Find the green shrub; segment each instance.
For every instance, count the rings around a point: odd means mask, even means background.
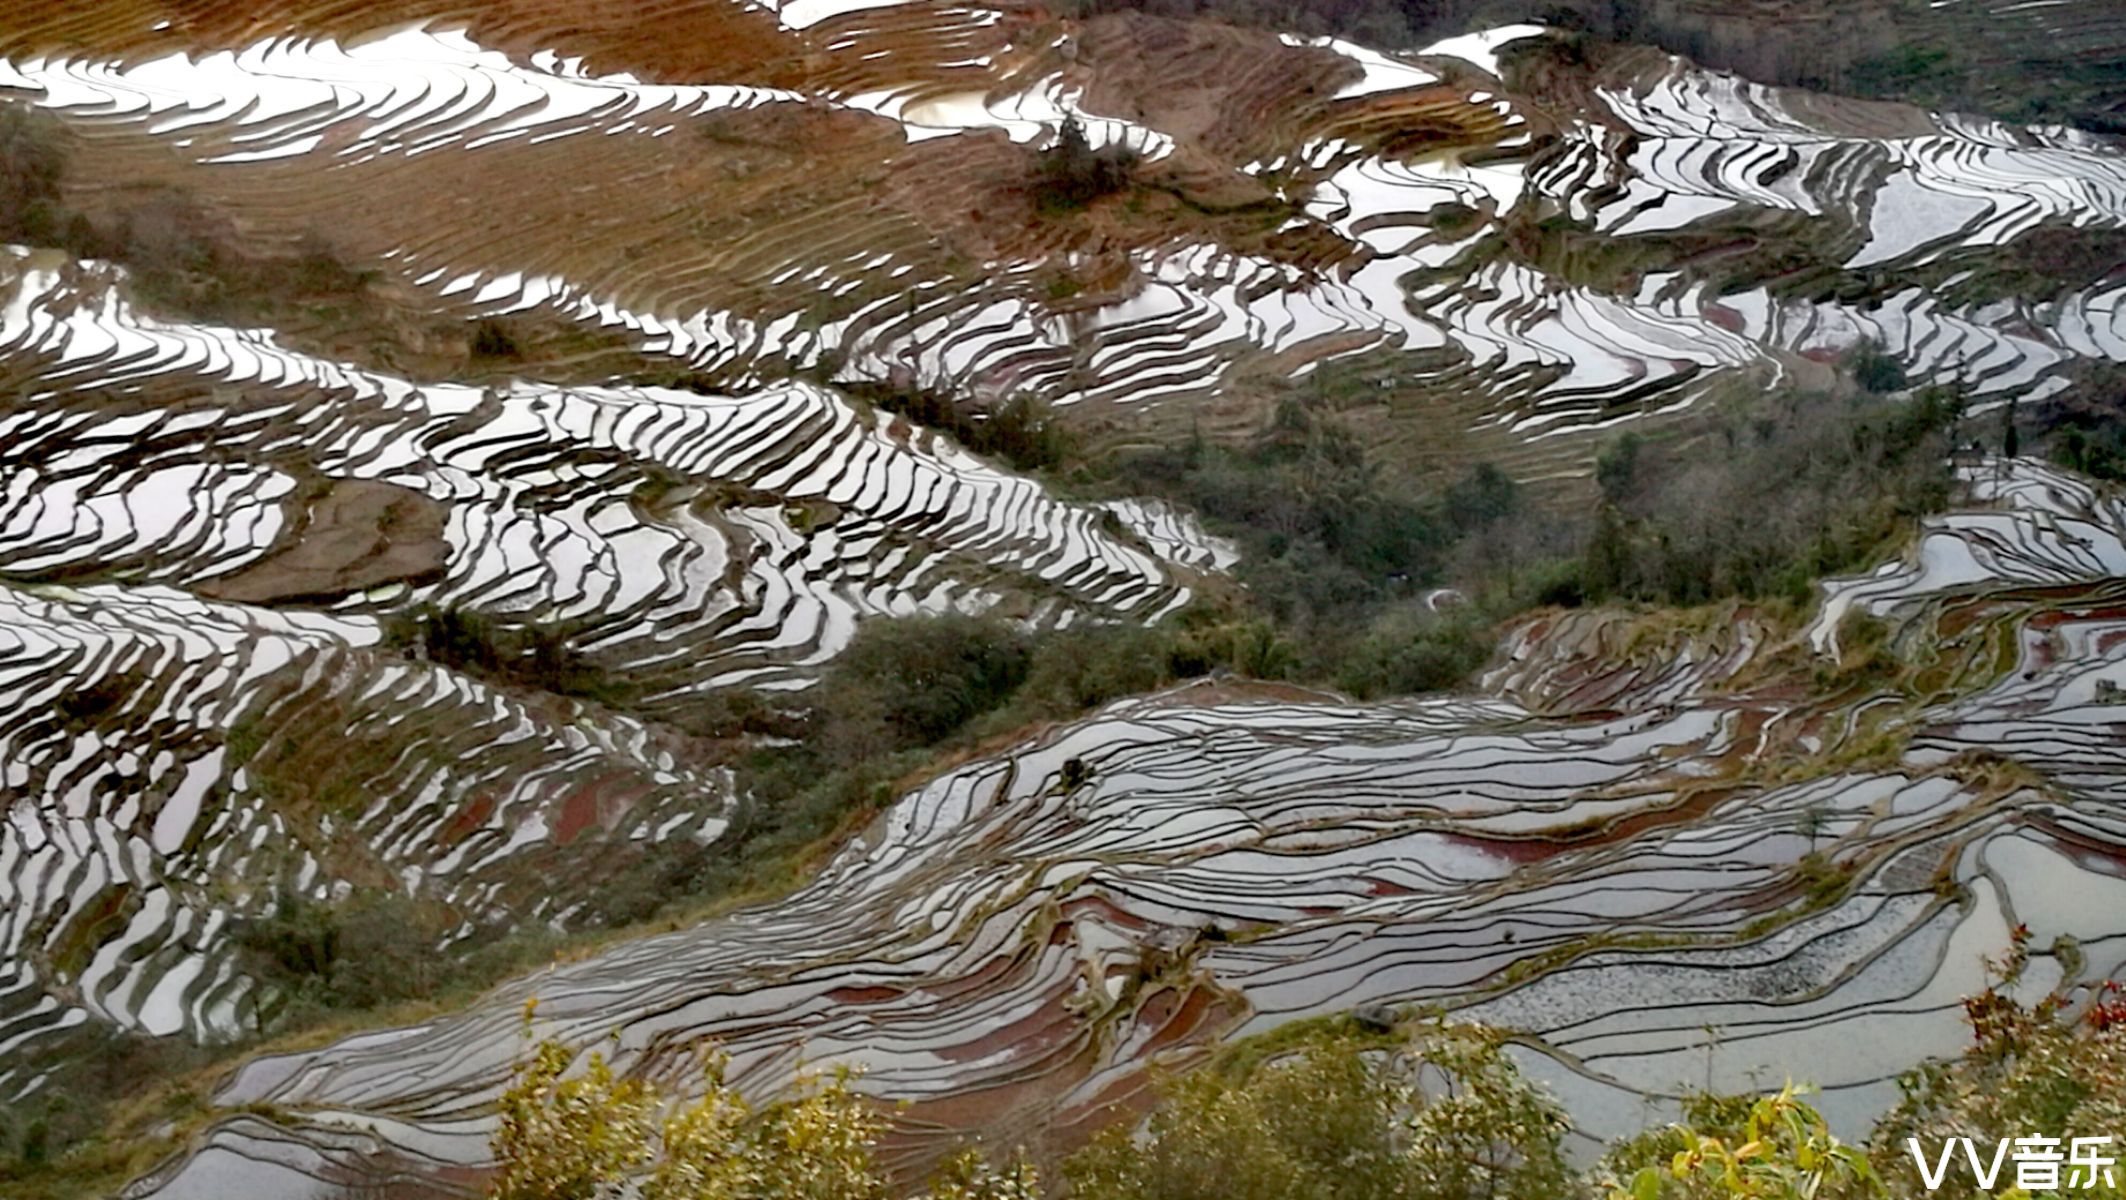
[[[1566,1200],[1586,1193],[1561,1153],[1566,1122],[1555,1104],[1524,1082],[1493,1036],[1468,1027],[1443,1026],[1408,1047],[1336,1035],[1315,1035],[1263,1065],[1230,1074],[1208,1068],[1167,1084],[1140,1134],[1125,1121],[1106,1130],[1063,1167],[1073,1195],[1112,1200],[1469,1200],[1511,1196]]]
[[[1239,539],[1244,550],[1238,570],[1268,614],[1280,622],[1305,626],[1314,618],[1339,615],[1437,578],[1443,551],[1461,527],[1440,503],[1399,495],[1365,454],[1358,437],[1334,417],[1295,399],[1282,403],[1254,439],[1238,447],[1197,439],[1123,457],[1112,466],[1118,482],[1132,490],[1160,495],[1204,515],[1218,531]],[[1468,520],[1505,497],[1496,481],[1471,482],[1457,515]]]
[[[636,1195],[646,1200],[885,1200],[914,1193],[893,1184],[875,1153],[888,1122],[878,1106],[854,1089],[855,1073],[846,1069],[825,1077],[801,1073],[788,1093],[755,1105],[725,1080],[729,1057],[714,1051],[708,1056],[701,1098],[681,1103],[646,1080],[621,1077],[597,1050],[577,1069],[575,1051],[556,1040],[538,1043],[499,1099],[499,1121],[489,1144],[499,1168],[488,1189],[490,1200],[587,1200]],[[994,1167],[976,1150],[965,1150],[945,1162],[922,1194],[928,1200],[1038,1200],[1037,1171],[1022,1159]]]
[[[2116,983],[2101,984],[2076,1019],[2074,998],[2054,992],[2026,1005],[2015,997],[2031,955],[2029,928],[2017,926],[2005,957],[1987,961],[1988,986],[1964,1000],[1965,1017],[1975,1037],[1961,1057],[1924,1062],[1898,1078],[1902,1101],[1876,1123],[1869,1144],[1897,1195],[1920,1195],[1924,1190],[1906,1146],[1912,1137],[1933,1153],[1950,1137],[1971,1137],[1985,1151],[2000,1137],[2047,1136],[2059,1139],[2063,1152],[2070,1137],[2112,1134],[2126,1122],[2126,1008]],[[2109,1184],[2072,1179],[2063,1171],[2061,1195],[2114,1200],[2126,1195],[2126,1172],[2117,1172]],[[2066,965],[2081,951],[2064,937],[2052,947],[2052,957]]]
[[[1042,636],[1035,648],[1024,685],[1025,707],[1039,709],[1038,715],[1065,714],[1090,709],[1126,696],[1151,692],[1186,674],[1202,674],[1208,667],[1188,671],[1188,663],[1177,663],[1177,632],[1132,625],[1087,625]]]
[[[1051,142],[1038,153],[1032,189],[1037,205],[1045,211],[1066,211],[1081,208],[1101,198],[1129,188],[1142,157],[1137,150],[1118,140],[1098,148],[1092,147],[1080,121],[1067,119]]]
[[[1847,1145],[1831,1133],[1821,1113],[1800,1098],[1808,1089],[1789,1084],[1778,1093],[1761,1097],[1696,1097],[1691,1102],[1688,1122],[1634,1139],[1605,1161],[1605,1194],[1612,1200],[1889,1200],[1873,1164],[1863,1148]]]
[[[1904,390],[1909,384],[1909,378],[1900,360],[1887,352],[1877,343],[1864,344],[1851,358],[1848,365],[1855,382],[1868,393],[1878,395]]]
[[[463,974],[463,965],[450,961],[440,946],[456,920],[443,907],[395,893],[362,890],[337,903],[296,895],[283,896],[267,915],[237,920],[232,933],[240,967],[250,976],[279,991],[284,1023],[303,1020],[309,1011],[366,1010],[401,1001],[431,997]]]
[[[825,674],[818,688],[818,704],[829,736],[850,736],[850,731],[879,729],[888,749],[897,750],[932,745],[955,732],[973,718],[1002,706],[1027,676],[1032,657],[1028,637],[1003,622],[955,614],[866,622]]]
[[[385,631],[387,644],[424,654],[431,661],[462,672],[559,694],[584,695],[601,691],[607,682],[603,673],[573,649],[563,628],[526,621],[510,621],[471,609],[423,605],[412,612],[388,620]]]
[[[54,1168],[62,1176],[70,1167],[76,1150],[99,1136],[115,1102],[138,1092],[144,1082],[176,1078],[205,1064],[214,1052],[183,1037],[156,1037],[121,1029],[95,1019],[70,1029],[49,1033],[9,1052],[7,1067],[22,1072],[15,1079],[40,1078],[40,1085],[29,1093],[0,1101],[0,1195],[46,1196],[54,1193],[38,1186]],[[10,1186],[27,1180],[27,1188]]]
[[[944,390],[907,383],[840,381],[834,385],[847,393],[930,429],[945,432],[970,451],[1000,460],[1020,471],[1051,470],[1061,466],[1076,450],[1067,429],[1038,398],[1021,395],[987,408],[959,400]]]
[[[1390,608],[1374,619],[1341,664],[1336,681],[1340,688],[1362,698],[1436,691],[1458,685],[1489,658],[1494,648],[1493,627],[1478,614],[1461,605],[1436,614],[1414,603]]]
[[[1651,443],[1616,442],[1598,459],[1597,474],[1605,495],[1580,556],[1578,590],[1588,599],[1623,598],[1694,606],[1730,596],[1808,598],[1815,579],[1867,566],[1920,515],[1940,509],[1950,496],[1948,456],[1960,410],[1957,396],[1929,390],[1910,400],[1842,399],[1826,395],[1781,393],[1726,410],[1694,437]]]
[[[522,358],[522,350],[517,338],[505,324],[493,319],[483,319],[475,323],[469,346],[469,353],[476,360],[502,360],[513,361]]]
[[[2100,479],[2115,480],[2126,479],[2126,424],[2098,424],[2090,427],[2071,425],[2062,428],[2053,444],[2051,459],[2059,465]]]
[[[61,147],[54,118],[25,105],[0,103],[0,241],[41,245],[58,245],[69,215],[63,206],[60,189],[65,167],[65,153]]]

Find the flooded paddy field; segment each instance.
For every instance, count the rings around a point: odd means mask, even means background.
[[[84,193],[109,203],[145,186],[180,189],[270,242],[318,241],[435,310],[465,317],[537,314],[632,340],[733,393],[789,377],[934,386],[988,401],[1025,393],[1098,409],[1212,410],[1257,377],[1302,378],[1328,364],[1395,353],[1397,405],[1498,432],[1486,448],[1535,472],[1564,464],[1532,446],[1646,411],[1676,410],[1728,372],[1779,378],[1867,341],[1883,344],[1919,380],[1968,384],[1984,397],[2042,396],[2066,386],[2078,363],[2126,359],[2117,278],[2037,271],[2027,260],[2085,244],[2100,261],[2126,225],[2126,167],[2103,138],[1758,86],[1650,52],[1619,52],[1595,67],[1561,65],[1541,28],[1517,25],[1391,58],[1358,45],[1111,15],[1072,25],[1030,10],[923,4],[690,9],[707,45],[760,50],[694,62],[621,12],[564,33],[534,6],[416,22],[382,8],[302,34],[263,35],[220,13],[124,23],[33,11],[0,43],[6,92],[65,120]],[[1042,218],[1025,194],[1028,149],[1067,120],[1140,154],[1154,199],[1091,224]],[[616,181],[626,205],[587,203],[591,179]]]
[[[682,1087],[703,1039],[729,1048],[740,1081],[771,1087],[801,1062],[861,1065],[866,1089],[909,1100],[898,1152],[918,1159],[973,1131],[998,1139],[1060,1137],[1141,1092],[1152,1064],[1186,1063],[1219,1040],[1369,1004],[1426,1005],[1519,1031],[1517,1056],[1567,1102],[1590,1139],[1635,1129],[1690,1086],[1738,1089],[1805,1071],[1824,1086],[1826,1110],[1851,1129],[1894,1100],[1893,1078],[1917,1053],[1953,1053],[1966,1039],[1960,999],[1983,985],[1979,960],[2025,923],[2043,948],[2024,986],[2041,989],[2106,978],[2126,964],[2121,754],[2126,621],[2114,580],[2087,574],[2024,586],[2047,533],[2096,540],[2126,534],[2115,510],[2063,476],[1986,463],[1994,506],[1944,517],[1924,545],[1959,538],[1999,555],[1990,571],[1889,596],[1878,578],[1848,584],[1904,632],[1960,627],[1919,675],[1955,679],[1937,695],[1857,692],[1815,705],[1737,682],[1766,646],[1704,646],[1695,670],[1651,674],[1602,646],[1612,632],[1566,622],[1527,630],[1484,694],[1370,705],[1255,685],[1205,683],[1114,707],[948,773],[904,798],[801,891],[781,902],[558,966],[504,987],[462,1014],[247,1065],[214,1100],[302,1114],[295,1131],[235,1115],[143,1194],[202,1195],[242,1172],[338,1179],[409,1170],[445,1179],[484,1160],[483,1107],[506,1081],[535,998],[537,1034],[607,1047],[633,1067]]]
[[[2126,152],[2105,136],[1761,86],[1662,54],[1512,26],[1401,52],[1125,12],[1071,20],[1037,7],[804,1],[598,8],[519,0],[439,9],[404,3],[262,15],[232,6],[27,4],[0,21],[0,101],[54,131],[69,209],[91,230],[198,221],[281,259],[338,263],[389,319],[363,339],[315,295],[256,318],[179,311],[143,269],[89,243],[0,247],[0,1102],[46,1086],[38,1049],[88,1027],[219,1045],[266,1027],[283,997],[244,966],[233,932],[292,895],[328,900],[359,886],[428,899],[457,915],[438,952],[501,929],[581,930],[596,881],[643,846],[716,843],[748,799],[678,717],[741,689],[803,701],[867,619],[991,613],[1036,636],[1090,624],[1155,624],[1232,588],[1240,549],[1170,502],[1104,497],[967,448],[892,403],[936,396],[979,421],[1033,401],[1097,447],[1232,435],[1293,394],[1350,408],[1372,452],[1423,472],[1465,453],[1526,482],[1586,490],[1595,449],[1622,430],[1658,430],[1736,390],[1822,385],[1857,353],[1883,355],[1907,388],[1955,386],[1979,415],[2074,395],[2126,359]],[[893,1134],[897,1162],[926,1164],[967,1134],[1068,1145],[1222,1042],[1373,1004],[1439,1011],[1516,1030],[1515,1057],[1568,1104],[1586,1148],[1666,1114],[1683,1091],[1813,1077],[1842,1128],[1864,1128],[1915,1058],[1961,1045],[1960,1003],[2017,924],[2035,931],[2031,989],[2098,983],[2126,967],[2126,505],[2102,485],[2031,461],[1960,454],[1957,501],[1875,571],[1823,582],[1800,631],[1747,604],[1691,629],[1617,609],[1542,610],[1511,625],[1482,678],[1455,693],[1377,702],[1226,676],[1135,698],[965,754],[906,788],[794,893],[517,977],[459,1012],[243,1062],[215,1086],[212,1122],[131,1196],[303,1195],[322,1185],[456,1196],[480,1188],[494,1101],[533,1026],[680,1089],[705,1043],[728,1048],[741,1086],[769,1090],[801,1063],[861,1066],[864,1090],[910,1101]],[[1072,211],[1039,199],[1038,155],[1066,124],[1137,164],[1129,197]],[[516,647],[511,662],[468,670],[448,621]]]

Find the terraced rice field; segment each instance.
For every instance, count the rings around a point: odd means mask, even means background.
[[[1518,26],[1393,59],[1360,47],[1116,15],[1071,25],[1034,10],[915,4],[688,9],[705,42],[759,52],[699,61],[623,13],[574,29],[529,5],[454,16],[338,12],[310,34],[270,33],[215,9],[116,29],[87,15],[31,12],[13,22],[1,85],[65,118],[80,138],[75,167],[89,189],[169,185],[210,201],[264,241],[316,239],[460,315],[538,312],[623,333],[737,391],[806,371],[822,378],[928,384],[991,401],[1022,392],[1101,409],[1213,400],[1350,355],[1399,350],[1398,398],[1528,439],[1685,403],[1724,372],[1779,374],[1873,338],[1907,359],[1920,378],[1971,382],[1986,396],[2041,395],[2065,386],[2076,362],[2126,357],[2117,278],[2030,278],[2007,269],[2020,239],[2085,238],[2126,225],[2126,167],[2096,138],[1760,88],[1649,53],[1618,56],[1567,88],[1529,56],[1542,31]],[[1138,198],[1076,219],[1031,211],[1029,150],[1068,117],[1145,155]],[[629,195],[624,207],[589,202],[589,179]],[[1567,469],[1562,461],[1528,453],[1523,473]]]
[[[1031,743],[957,769],[907,797],[794,898],[546,971],[503,988],[462,1015],[247,1065],[215,1099],[222,1106],[268,1103],[302,1116],[295,1130],[232,1115],[190,1156],[142,1184],[143,1196],[203,1196],[243,1181],[292,1193],[304,1178],[470,1180],[485,1154],[483,1112],[522,1047],[524,1003],[537,998],[536,1032],[592,1044],[611,1034],[623,1062],[682,1087],[704,1038],[729,1048],[741,1083],[773,1087],[800,1062],[862,1064],[867,1088],[917,1101],[903,1119],[898,1152],[914,1160],[967,1133],[1064,1144],[1111,1105],[1138,1098],[1150,1063],[1186,1062],[1216,1039],[1362,1004],[1423,1002],[1524,1031],[1517,1054],[1573,1106],[1585,1138],[1636,1128],[1686,1085],[1737,1089],[1804,1070],[1825,1085],[1827,1109],[1851,1126],[1895,1097],[1890,1079],[1917,1054],[1953,1052],[1964,1039],[1959,998],[1981,986],[1978,959],[2026,922],[2042,947],[2066,935],[2078,951],[2038,956],[2029,986],[2107,977],[2126,964],[2121,754],[2126,636],[2114,566],[2065,573],[2050,538],[2117,546],[2126,529],[2117,505],[2039,467],[1976,467],[1982,506],[1940,520],[1916,564],[1835,589],[1882,612],[1904,637],[1938,643],[1939,662],[1912,662],[1917,695],[1867,691],[1797,707],[1791,685],[1745,683],[1775,649],[1729,628],[1641,652],[1653,671],[1610,648],[1630,622],[1594,613],[1528,628],[1483,694],[1360,707],[1324,696],[1209,683],[1118,705]],[[1929,575],[1952,545],[1985,557],[1984,571]],[[1889,751],[1862,747],[1885,729],[1896,732]]]
[[[1595,439],[1734,387],[1825,377],[1824,362],[1876,342],[1917,382],[1962,382],[1986,403],[2053,396],[2126,355],[2126,153],[2096,137],[1764,88],[1641,50],[1576,63],[1540,29],[1516,26],[1404,54],[1202,24],[939,2],[595,6],[544,0],[293,8],[52,2],[0,17],[0,98],[60,122],[70,200],[100,219],[175,194],[274,253],[327,253],[427,322],[538,321],[624,346],[608,379],[440,371],[417,342],[328,355],[315,312],[250,329],[156,312],[112,263],[21,246],[0,249],[0,1101],[36,1092],[30,1052],[86,1022],[211,1041],[253,1027],[275,998],[239,968],[229,929],[284,896],[379,886],[447,903],[465,927],[575,924],[583,881],[642,844],[714,842],[742,798],[660,717],[732,687],[802,691],[869,617],[993,610],[1035,627],[1159,619],[1223,580],[1236,552],[1186,513],[1150,501],[1078,502],[854,397],[927,388],[977,408],[1032,395],[1097,438],[1243,430],[1272,399],[1364,371],[1374,448],[1417,464],[1455,438],[1527,481],[1584,475]],[[721,1041],[746,1086],[773,1087],[799,1060],[861,1063],[867,1089],[910,1098],[894,1154],[919,1164],[966,1132],[1067,1143],[1219,1040],[1370,1002],[1421,1002],[1526,1031],[1519,1053],[1599,1138],[1661,1110],[1684,1084],[1810,1074],[1849,1125],[1883,1105],[1892,1071],[1959,1042],[1956,1000],[2017,921],[2079,948],[2039,959],[2034,986],[2119,970],[2126,514],[2115,497],[2023,462],[1968,467],[1966,509],[1933,522],[1911,560],[1828,586],[1819,622],[1797,639],[1747,611],[1719,630],[1648,632],[1620,613],[1552,615],[1514,630],[1478,692],[1379,705],[1226,680],[1132,701],[959,766],[908,795],[794,897],[516,980],[463,1013],[244,1066],[213,1099],[227,1116],[133,1196],[301,1195],[315,1182],[455,1196],[480,1184],[488,1117],[536,996],[540,1030],[587,1044],[616,1030],[628,1066],[681,1085],[702,1042]],[[581,689],[527,689],[428,652],[441,613],[552,637],[543,667],[627,681],[630,716]],[[1067,119],[1139,157],[1127,192],[1074,210],[1041,201],[1038,151]],[[1890,673],[1836,675],[1849,612],[1890,622]],[[1796,682],[1808,656],[1834,665],[1828,693]]]
[[[268,335],[139,318],[112,290],[111,272],[16,250],[0,262],[7,297],[0,319],[9,400],[0,409],[0,738],[10,819],[0,830],[0,944],[9,947],[0,1004],[0,1048],[95,1017],[161,1034],[223,1035],[248,1026],[247,981],[231,972],[220,936],[229,919],[338,880],[402,879],[470,914],[561,920],[573,901],[546,886],[544,871],[565,863],[595,873],[604,840],[714,838],[731,795],[724,779],[690,771],[673,739],[594,704],[539,703],[380,646],[393,621],[440,609],[564,630],[564,653],[642,691],[640,712],[723,686],[802,687],[866,616],[1003,608],[1040,627],[1086,618],[1150,620],[1187,600],[1192,582],[1231,558],[1190,519],[1153,504],[1068,505],[933,436],[804,384],[732,398],[655,389],[420,386],[280,349]],[[318,771],[341,776],[330,811],[288,811]],[[0,1087],[32,1084],[0,1069]]]

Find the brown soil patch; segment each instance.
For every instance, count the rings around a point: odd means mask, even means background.
[[[411,489],[378,481],[339,480],[309,502],[278,550],[238,573],[197,586],[196,592],[213,599],[261,605],[332,598],[394,582],[416,582],[441,574],[450,549],[443,536],[448,511],[441,504]]]

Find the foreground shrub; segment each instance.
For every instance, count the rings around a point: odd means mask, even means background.
[[[1232,1047],[1228,1060],[1162,1083],[1149,1115],[1113,1124],[1061,1165],[1068,1196],[1085,1200],[1808,1200],[1885,1200],[1926,1194],[1906,1139],[1937,1155],[1948,1138],[1973,1137],[1988,1155],[2003,1136],[2100,1137],[2126,1127],[2126,1001],[2108,986],[2070,1020],[2071,1005],[2059,994],[2026,1004],[2013,997],[2030,953],[2024,929],[1983,992],[1964,1003],[1974,1045],[1960,1058],[1925,1063],[1901,1080],[1906,1101],[1881,1120],[1864,1146],[1842,1143],[1795,1084],[1768,1095],[1690,1095],[1680,1122],[1620,1141],[1587,1173],[1564,1161],[1565,1117],[1552,1100],[1521,1078],[1497,1030],[1440,1023],[1407,1035],[1382,1022],[1284,1030]],[[643,1084],[619,1079],[596,1053],[580,1071],[559,1044],[542,1043],[504,1097],[494,1152],[503,1165],[493,1195],[511,1200],[641,1195],[647,1200],[883,1200],[896,1195],[872,1155],[885,1126],[883,1111],[853,1092],[850,1075],[800,1079],[791,1096],[753,1109],[726,1084],[721,1057],[709,1061],[704,1099],[678,1108]],[[1000,1169],[973,1153],[951,1160],[923,1194],[933,1200],[1034,1200],[1039,1180],[1023,1161]],[[2063,1173],[2058,1190],[2016,1188],[2012,1166],[1999,1194],[2025,1200],[2121,1200],[2120,1180]],[[2080,951],[2064,939],[2053,954],[2072,962]],[[1968,1195],[1961,1178],[1940,1194]]]
[[[1832,1136],[1822,1115],[1799,1097],[1807,1090],[1790,1084],[1776,1094],[1759,1098],[1699,1097],[1690,1105],[1690,1121],[1628,1141],[1610,1156],[1605,1192],[1615,1200],[1858,1200],[1888,1196],[1866,1152]],[[1637,1166],[1618,1179],[1616,1167]]]
[[[488,1192],[494,1200],[598,1200],[636,1195],[643,1200],[886,1200],[895,1193],[874,1154],[886,1121],[874,1104],[853,1090],[853,1073],[801,1077],[792,1095],[755,1107],[726,1082],[727,1057],[712,1053],[706,1065],[703,1097],[678,1105],[643,1081],[619,1077],[600,1052],[588,1055],[583,1070],[571,1071],[575,1054],[559,1041],[539,1042],[499,1101],[499,1123],[490,1145],[499,1167]],[[970,1150],[949,1161],[936,1178],[933,1200],[1032,1200],[1039,1195],[1037,1175],[1023,1161],[998,1169]]]
[[[1926,1154],[1938,1154],[1949,1139],[1970,1137],[1982,1157],[1991,1159],[2002,1137],[2051,1136],[2065,1155],[2073,1138],[2110,1135],[2114,1140],[2102,1153],[2113,1158],[2123,1154],[2117,1138],[2126,1130],[2126,1007],[2116,983],[2105,983],[2077,1017],[2069,997],[2055,992],[2026,1003],[2016,998],[2031,954],[2029,929],[2016,927],[2007,955],[1988,963],[1988,987],[1963,1002],[1973,1042],[1960,1058],[1925,1062],[1900,1078],[1901,1103],[1877,1123],[1870,1140],[1871,1150],[1900,1195],[1919,1195],[1926,1191],[1908,1145],[1915,1139]],[[2113,1180],[2061,1177],[2066,1186],[2053,1195],[2115,1200],[2126,1196],[2126,1168],[2113,1167]],[[2072,963],[2081,951],[2064,938],[2052,949],[2055,957]]]
[[[1112,1200],[1401,1200],[1475,1200],[1487,1197],[1573,1197],[1583,1191],[1562,1155],[1563,1116],[1553,1103],[1522,1080],[1494,1037],[1471,1027],[1441,1026],[1414,1047],[1383,1046],[1379,1040],[1328,1036],[1247,1072],[1230,1075],[1205,1069],[1166,1086],[1141,1135],[1123,1126],[1111,1127],[1064,1166],[1072,1195]]]

